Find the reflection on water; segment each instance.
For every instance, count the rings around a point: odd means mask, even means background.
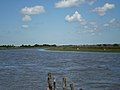
[[[120,90],[120,54],[106,53],[85,53],[79,52],[81,53],[69,52],[53,52],[47,51],[49,52],[42,50],[32,49],[30,50],[6,50],[0,51],[0,90],[46,90],[47,82],[47,72],[51,72],[56,76],[57,80],[57,86],[58,90],[61,90],[61,85],[62,77],[67,76],[68,78],[68,85],[72,80],[75,84],[76,90],[79,90],[82,86],[83,90]]]

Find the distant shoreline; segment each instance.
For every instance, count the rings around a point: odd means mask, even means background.
[[[63,51],[70,52],[109,52],[116,53],[120,53],[120,47],[119,49],[109,48],[111,49],[107,48],[103,48],[105,49],[99,48],[78,48],[80,49],[76,48],[68,48],[54,47],[49,47],[45,48],[47,47],[43,48],[37,48],[39,47],[35,48],[3,48],[1,49],[0,47],[0,51],[3,50],[20,50],[25,49],[23,50],[28,49],[44,49],[44,51],[52,51],[65,52]]]
[[[36,44],[34,45],[30,46],[32,45],[23,45],[19,46],[9,45],[4,45],[0,46],[0,50],[11,50],[16,49],[14,50],[21,49],[41,49],[53,51],[67,51],[82,52],[115,52],[120,53],[120,44],[104,44],[90,45],[62,45],[58,46],[54,44],[52,45],[46,44],[40,45]]]
[[[65,49],[61,49],[57,48],[59,49],[55,49],[51,48],[53,49],[50,48],[45,50],[54,51],[62,51],[60,52],[64,51],[68,52],[66,51],[71,52],[69,51],[74,52],[109,52],[116,53],[120,53],[120,49],[92,49],[94,48],[88,49],[83,48],[78,50],[73,49],[75,50]]]

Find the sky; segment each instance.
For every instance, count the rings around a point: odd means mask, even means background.
[[[33,45],[34,44],[55,44],[59,45],[68,44],[76,45],[83,44],[98,44],[105,43],[107,44],[120,43],[120,0],[0,0],[0,45],[7,44],[12,44],[16,45],[29,44]]]

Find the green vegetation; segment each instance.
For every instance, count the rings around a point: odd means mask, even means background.
[[[41,45],[37,44],[33,45],[23,45],[19,46],[9,45],[2,45],[0,46],[0,50],[16,49],[28,49],[26,48],[31,49],[29,48],[34,49],[35,48],[39,49],[43,49],[57,51],[83,51],[98,52],[120,52],[120,44],[104,44],[90,45],[64,45],[58,46],[54,44],[53,45],[45,44]]]
[[[56,45],[55,44],[51,45],[47,44],[39,45],[40,44],[37,44],[33,45],[23,45],[19,46],[9,45],[2,45],[0,46],[0,50],[4,50],[15,49],[28,49],[41,48],[46,49],[44,48],[56,47]]]
[[[48,48],[48,50],[62,51],[81,51],[94,52],[120,52],[120,46],[102,46],[90,45],[92,46],[88,45],[84,45],[82,46],[61,46]]]

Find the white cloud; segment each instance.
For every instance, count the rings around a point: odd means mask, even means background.
[[[97,13],[101,16],[105,15],[106,14],[106,10],[107,11],[114,8],[116,6],[113,4],[106,3],[103,7],[98,7],[92,10],[92,11]]]
[[[120,20],[118,18],[118,20],[115,18],[112,19],[108,21],[108,22],[103,25],[105,27],[109,29],[115,29],[120,30]]]
[[[87,28],[88,26],[87,31],[90,33],[95,33],[99,32],[100,29],[98,24],[96,22],[92,21],[87,23]],[[85,29],[86,29],[86,28],[85,27]]]
[[[89,22],[90,27],[89,25],[89,27],[96,32],[97,31],[99,31],[99,27],[97,23],[95,22]]]
[[[99,25],[94,21],[86,21],[81,15],[81,14],[76,11],[73,15],[69,16],[71,15],[67,15],[65,18],[66,21],[71,22],[79,22],[80,24],[78,28],[83,31],[80,32],[88,33],[92,33],[97,34],[100,30]]]
[[[88,3],[89,4],[91,5],[95,3],[97,0],[86,0]]]
[[[111,23],[115,22],[116,19],[114,18],[110,20],[109,23]]]
[[[81,24],[85,24],[86,23],[84,19],[82,18],[81,14],[80,14],[76,11],[72,16],[68,15],[65,17],[65,20],[69,22],[80,22]]]
[[[87,2],[87,3],[91,5],[98,0],[62,0],[60,1],[56,3],[55,2],[55,7],[58,8],[66,8],[76,6],[80,6],[78,5],[83,4]]]
[[[110,24],[106,23],[102,26],[108,27],[109,25]]]
[[[30,26],[26,25],[22,25],[23,28],[28,28]]]
[[[112,19],[108,22],[103,25],[105,27],[107,27],[115,23],[116,21],[116,19],[114,18]]]
[[[25,15],[22,19],[24,22],[28,22],[31,21],[31,17],[29,15]]]
[[[56,3],[55,2],[55,7],[58,8],[65,8],[70,7],[77,6],[85,2],[85,0],[62,0],[60,1]]]
[[[112,19],[107,23],[106,22],[103,26],[107,27],[111,25],[113,26],[116,22],[116,19],[114,18]]]
[[[26,7],[21,10],[22,15],[23,13],[23,18],[21,19],[25,22],[28,22],[32,20],[31,17],[33,15],[35,15],[40,14],[45,12],[45,10],[43,6],[35,6],[33,7]]]
[[[45,10],[43,6],[35,6],[33,7],[26,7],[21,10],[21,13],[24,15],[34,15],[42,13],[46,12],[45,11]]]
[[[102,29],[101,24],[97,23],[99,22],[93,21],[87,21],[87,23],[88,24],[79,26],[83,28],[80,28],[81,32],[89,34],[93,36],[94,35],[99,35],[99,33],[100,33]]]

